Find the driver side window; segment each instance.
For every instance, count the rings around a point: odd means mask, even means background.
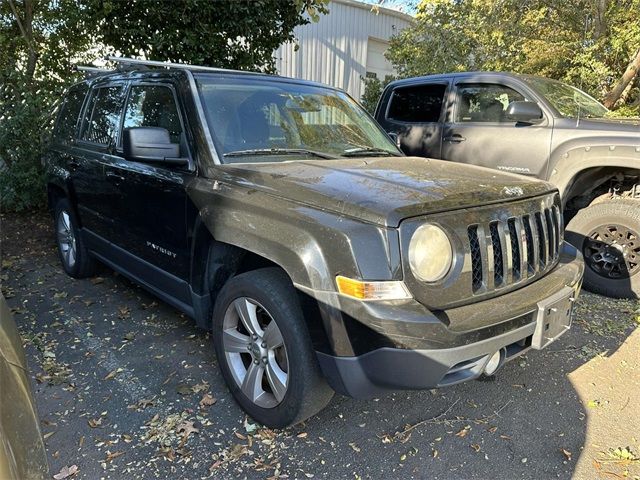
[[[146,85],[134,85],[131,89],[125,111],[123,129],[135,127],[160,127],[168,130],[172,143],[182,143],[182,133],[183,131],[173,92],[168,86]]]
[[[514,101],[525,101],[525,97],[516,91],[506,86],[495,84],[460,84],[457,88],[457,105],[455,119],[456,123],[478,122],[501,123],[511,122],[506,117],[505,113],[509,104]]]

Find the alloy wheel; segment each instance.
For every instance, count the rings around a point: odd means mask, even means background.
[[[235,381],[245,395],[256,405],[263,408],[272,408],[281,403],[285,396],[289,380],[287,351],[281,332],[271,314],[255,300],[248,297],[239,297],[229,304],[224,317],[222,339],[225,359]]]
[[[583,246],[583,255],[588,266],[597,274],[608,279],[619,279],[628,278],[636,274],[640,269],[640,238],[636,232],[626,226],[615,224],[600,225],[585,238]]]
[[[76,256],[77,252],[76,245],[76,240],[73,226],[70,215],[66,210],[62,210],[58,216],[57,227],[57,239],[62,258],[68,268],[74,268],[76,261]]]

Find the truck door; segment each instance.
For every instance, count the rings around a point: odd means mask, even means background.
[[[391,92],[389,101],[385,103],[386,107],[385,111],[378,112],[377,119],[387,132],[397,134],[399,146],[405,154],[433,158],[440,158],[443,120],[445,116],[443,110],[445,96],[450,82],[445,79],[426,84],[406,85],[398,86]]]
[[[549,156],[552,131],[552,117],[543,111],[544,119],[534,124],[518,123],[507,118],[505,114],[508,105],[514,101],[536,101],[527,92],[514,85],[510,86],[494,81],[492,83],[466,79],[457,81],[452,95],[453,99],[452,108],[448,109],[448,117],[444,126],[442,149],[442,159],[495,168],[506,171],[545,178]]]

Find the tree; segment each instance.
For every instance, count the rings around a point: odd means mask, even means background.
[[[65,87],[80,77],[71,67],[76,63],[89,63],[109,50],[132,56],[143,56],[149,59],[194,63],[215,66],[273,71],[273,51],[283,42],[293,40],[295,27],[312,21],[327,10],[327,0],[183,0],[167,1],[133,0],[126,2],[115,0],[0,0],[0,208],[18,210],[34,208],[43,204],[45,190],[42,183],[41,146],[42,133],[51,122],[53,108]]]
[[[83,53],[90,49],[90,37],[83,34],[83,23],[82,10],[74,0],[38,1],[34,0],[5,0],[0,3],[0,206],[4,209],[26,209],[39,205],[44,198],[40,157],[40,142],[42,130],[50,116],[53,104],[73,75],[71,64],[73,59],[82,60]]]
[[[126,2],[115,0],[88,0],[89,16],[103,16],[96,26],[98,36],[103,43],[126,56],[137,56],[142,55],[151,60],[181,62],[235,69],[260,69],[272,73],[274,69],[273,51],[283,43],[294,39],[294,27],[308,23],[322,13],[326,13],[328,0],[220,0],[184,0],[168,2],[160,2],[152,0],[133,0]]]
[[[402,76],[408,76],[464,70],[494,70],[536,74],[565,81],[581,88],[612,105],[621,103],[632,104],[639,95],[637,86],[638,70],[636,61],[640,44],[640,24],[637,17],[640,10],[640,0],[499,0],[422,0],[418,7],[417,23],[393,38],[388,56]]]

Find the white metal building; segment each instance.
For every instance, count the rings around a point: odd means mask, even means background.
[[[321,16],[319,21],[298,27],[294,32],[299,47],[296,51],[294,42],[283,44],[274,53],[277,69],[280,75],[321,82],[344,89],[356,99],[360,99],[363,89],[363,77],[376,75],[381,81],[385,76],[394,74],[393,67],[384,56],[389,44],[389,38],[413,23],[413,17],[404,13],[351,0],[333,0],[328,5],[329,13]]]

